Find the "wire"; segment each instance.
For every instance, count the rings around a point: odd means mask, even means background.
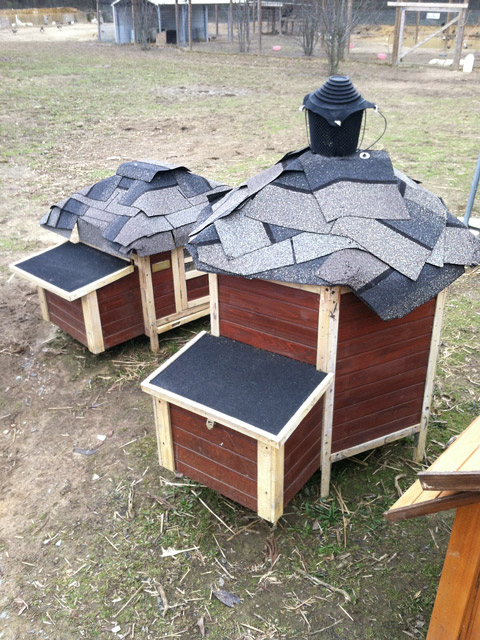
[[[380,114],[384,121],[384,129],[380,136],[368,147],[363,151],[367,151],[371,149],[374,145],[378,143],[381,138],[385,135],[387,128],[387,120],[383,113],[376,107],[375,111],[379,114]]]

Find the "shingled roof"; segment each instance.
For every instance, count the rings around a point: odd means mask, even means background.
[[[184,245],[201,212],[206,208],[205,217],[210,211],[210,204],[228,192],[230,188],[192,173],[186,167],[150,162],[133,161],[122,164],[114,175],[75,193],[69,198],[52,206],[50,212],[45,215],[40,222],[42,226],[69,238],[76,224],[80,240],[108,253],[127,255],[133,253],[143,256],[170,250]]]
[[[208,272],[229,274],[260,279],[318,285],[345,285],[385,320],[402,317],[434,296],[463,274],[465,266],[480,264],[480,242],[465,226],[449,213],[443,201],[400,172],[393,169],[388,153],[382,151],[358,152],[345,157],[324,157],[307,148],[288,154],[272,167],[242,184],[213,205],[211,214],[193,233],[187,247],[194,257],[197,268]]]

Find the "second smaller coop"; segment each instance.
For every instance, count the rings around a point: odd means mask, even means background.
[[[208,215],[212,203],[227,192],[229,188],[192,173],[185,167],[146,161],[124,162],[114,175],[78,191],[68,198],[54,205],[41,221],[43,227],[63,236],[67,241],[11,265],[12,270],[37,285],[43,319],[53,323],[87,347],[93,353],[100,353],[111,347],[143,334],[149,336],[152,350],[158,350],[158,334],[209,314],[209,293],[207,276],[196,270],[190,257],[183,249],[189,234],[201,214]]]

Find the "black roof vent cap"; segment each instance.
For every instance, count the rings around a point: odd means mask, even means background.
[[[320,88],[304,97],[303,104],[303,108],[313,112],[325,118],[331,126],[340,126],[347,117],[356,112],[370,108],[377,109],[375,104],[364,99],[347,76],[339,75],[329,76],[327,81]]]

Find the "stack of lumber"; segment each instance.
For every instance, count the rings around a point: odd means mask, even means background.
[[[431,514],[453,508],[457,509],[437,595],[428,633],[427,640],[474,640],[480,638],[480,417],[478,417],[450,446],[429,469],[419,474],[419,478],[400,498],[385,515],[389,522],[397,522],[421,515]]]

